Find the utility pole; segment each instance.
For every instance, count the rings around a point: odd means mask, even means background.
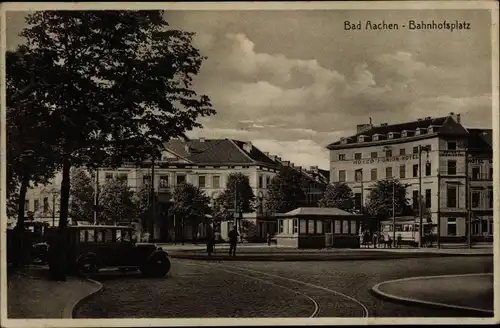
[[[422,147],[420,144],[418,147],[418,172],[419,194],[418,200],[419,214],[419,240],[418,245],[420,249],[422,247],[423,227],[423,221],[422,200],[422,172],[421,168],[422,158],[421,160],[422,154]]]
[[[155,198],[155,188],[154,184],[155,180],[155,165],[154,154],[152,154],[151,163],[151,199],[152,211],[150,227],[150,239],[153,240],[154,238],[154,226],[156,213]]]
[[[440,211],[440,201],[441,203],[440,197],[441,193],[440,192],[440,182],[441,184],[440,177],[440,172],[438,167],[437,178],[437,247],[439,250],[441,246],[440,243],[441,224]]]
[[[94,200],[94,224],[97,224],[98,220],[98,207],[99,185],[99,168],[96,168],[95,181]]]
[[[392,181],[392,230],[393,234],[392,239],[394,247],[396,244],[396,233],[395,228],[396,228],[395,209],[395,182],[393,178]]]

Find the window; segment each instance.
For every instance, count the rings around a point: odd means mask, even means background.
[[[356,170],[355,173],[355,181],[358,182],[362,181],[362,170]]]
[[[413,177],[418,177],[419,169],[418,164],[414,164],[413,167],[412,174],[413,172]]]
[[[168,188],[169,186],[169,176],[167,175],[163,175],[159,177],[159,187],[162,188]]]
[[[198,178],[198,186],[201,188],[205,188],[206,186],[206,176],[202,175],[201,174]]]
[[[480,178],[480,168],[478,167],[472,167],[472,180],[479,180]]]
[[[414,190],[412,194],[412,203],[414,211],[419,209],[419,192],[418,190]]]
[[[306,233],[307,231],[307,220],[301,219],[300,222],[300,233]]]
[[[471,205],[473,208],[477,208],[480,207],[480,192],[478,191],[473,191],[471,197]]]
[[[278,232],[281,234],[283,234],[284,231],[283,220],[279,220],[278,223]]]
[[[418,147],[413,147],[413,154],[418,154],[419,151]]]
[[[392,178],[393,176],[392,167],[386,167],[386,178]]]
[[[344,170],[339,170],[339,181],[341,182],[345,182],[346,180],[346,171]]]
[[[150,184],[151,182],[151,176],[149,175],[143,175],[143,184]]]
[[[184,175],[177,175],[176,178],[176,184],[178,185],[182,184],[186,182],[186,176]]]
[[[447,167],[448,176],[449,175],[456,175],[457,173],[457,161],[455,160],[448,160]]]
[[[355,206],[357,209],[361,209],[361,193],[355,193],[354,196],[354,200]]]
[[[111,173],[106,173],[105,176],[105,180],[112,180],[113,178],[113,174]]]
[[[45,213],[49,212],[49,202],[47,197],[46,197],[44,198],[43,199],[43,212]]]
[[[481,222],[481,232],[483,233],[487,233],[488,231],[488,219],[482,219]]]
[[[492,209],[493,207],[494,198],[493,197],[493,190],[494,189],[490,188],[488,190],[488,200],[489,208]]]
[[[324,232],[327,233],[332,233],[331,228],[332,228],[331,223],[332,223],[331,220],[328,220],[324,222]]]
[[[316,220],[316,233],[322,234],[323,232],[323,221],[320,220]]]
[[[126,242],[130,241],[131,240],[130,231],[126,230],[121,230],[121,241]]]
[[[354,159],[358,160],[362,158],[362,154],[360,153],[355,153],[354,155]]]
[[[447,144],[447,149],[450,150],[456,150],[457,148],[457,142],[455,141],[448,141]]]
[[[212,188],[220,188],[220,176],[213,176],[212,179]]]
[[[315,232],[315,220],[308,220],[308,234],[314,234]]]
[[[371,152],[371,159],[376,159],[378,157],[378,153],[376,152]]]
[[[340,234],[341,232],[341,220],[334,220],[334,233],[336,234]]]
[[[349,232],[349,220],[342,220],[342,234],[348,234]]]
[[[266,176],[266,187],[268,187],[271,183],[271,177],[270,176]]]
[[[448,218],[447,221],[447,231],[448,235],[455,236],[457,232],[456,225],[456,218]]]
[[[385,152],[385,156],[388,157],[392,157],[392,149],[387,149]]]
[[[430,176],[431,174],[431,168],[432,170],[431,164],[430,162],[426,162],[425,168],[425,172],[426,176]]]
[[[453,186],[449,186],[447,189],[447,207],[450,208],[456,208],[457,206],[457,187]]]
[[[34,201],[34,211],[38,211],[39,209],[39,201],[40,200],[36,199]]]
[[[432,149],[431,145],[425,145],[424,148],[428,151],[430,152]]]
[[[345,154],[339,154],[338,156],[338,160],[341,161],[345,160]]]
[[[350,232],[351,234],[355,234],[357,233],[357,229],[356,220],[351,220],[350,223]]]
[[[375,168],[373,169],[371,169],[371,180],[373,181],[377,180],[377,169]]]
[[[128,178],[128,174],[126,173],[121,173],[117,174],[117,180],[123,182],[127,182]]]
[[[427,208],[431,208],[431,189],[426,189],[425,192],[425,207]]]
[[[106,229],[105,231],[104,238],[105,242],[113,242],[115,237],[114,231],[111,229]]]
[[[263,182],[264,184],[263,176],[261,175],[259,175],[259,181],[258,179],[259,183],[258,181],[259,185],[259,188],[264,188]]]
[[[400,156],[406,155],[405,154],[405,148],[401,148],[399,152]]]
[[[293,221],[293,232],[291,233],[296,234],[298,233],[298,221],[299,220],[295,219]]]
[[[400,165],[399,170],[400,168],[399,172],[400,170],[400,178],[405,178],[406,176],[406,169],[405,165]]]

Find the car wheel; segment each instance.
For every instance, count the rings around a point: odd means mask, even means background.
[[[85,277],[89,276],[98,272],[97,258],[95,256],[89,255],[84,255],[79,258],[78,263],[78,271],[79,275]]]
[[[169,258],[166,254],[159,252],[161,253],[156,253],[151,256],[148,261],[142,269],[141,267],[141,271],[145,276],[152,277],[162,277],[166,275],[170,271],[171,265]]]

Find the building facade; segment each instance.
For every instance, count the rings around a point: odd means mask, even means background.
[[[117,169],[99,168],[97,176],[98,186],[102,186],[110,179],[121,179],[127,182],[128,186],[137,191],[145,185],[150,186],[154,183],[154,189],[159,203],[167,203],[171,201],[173,191],[176,186],[183,183],[190,183],[200,188],[214,201],[225,189],[230,174],[239,173],[247,175],[254,194],[260,205],[254,213],[243,213],[243,220],[246,227],[245,233],[249,239],[265,239],[268,232],[273,234],[276,230],[276,224],[275,219],[270,219],[264,209],[268,187],[271,183],[272,178],[278,173],[281,167],[288,166],[292,167],[318,183],[328,183],[327,171],[322,170],[317,167],[306,169],[284,160],[277,156],[261,151],[249,142],[227,139],[207,139],[201,138],[192,140],[174,139],[165,143],[160,158],[154,161],[154,181],[150,162],[146,162],[143,166],[125,165]],[[58,224],[59,194],[61,175],[57,174],[52,184],[29,189],[27,197],[26,210],[33,211],[36,219]],[[156,213],[154,230],[154,240],[172,240],[174,231],[179,228],[164,227],[166,220],[160,213]],[[204,227],[200,226],[198,231],[192,231],[190,226],[184,229],[185,239],[192,239],[197,232],[202,239],[205,231]],[[221,237],[225,239],[232,226],[233,222],[222,222],[220,226]],[[312,188],[307,193],[308,200],[313,202],[318,200],[323,196]],[[52,215],[55,203],[55,215]],[[179,223],[173,223],[178,227]]]
[[[460,122],[460,116],[450,112],[450,116],[434,118],[429,117],[411,122],[390,125],[386,124],[375,126],[368,124],[358,125],[356,135],[344,138],[328,146],[330,153],[330,182],[344,182],[349,185],[355,194],[356,203],[359,208],[366,203],[372,185],[378,180],[394,178],[409,186],[407,196],[418,214],[418,200],[421,199],[423,210],[438,227],[440,236],[468,236],[470,218],[471,236],[486,237],[493,235],[493,201],[492,129],[466,129]]]

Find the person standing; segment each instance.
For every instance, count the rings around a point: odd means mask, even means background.
[[[374,247],[375,248],[377,248],[377,245],[379,237],[377,232],[376,230],[373,234],[372,239]]]
[[[267,236],[267,240],[268,246],[271,246],[271,235],[268,231]]]
[[[229,233],[228,235],[230,244],[229,255],[231,255],[235,256],[237,243],[238,241],[239,234],[236,226],[233,226],[233,228]]]

